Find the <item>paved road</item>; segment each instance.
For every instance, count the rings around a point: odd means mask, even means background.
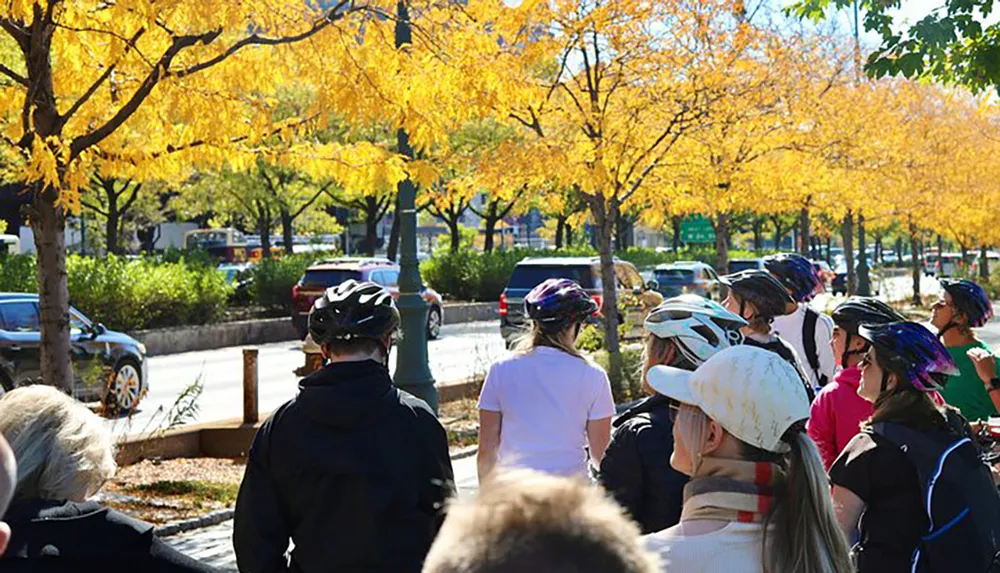
[[[187,555],[227,572],[237,572],[235,556],[232,544],[233,521],[229,520],[219,525],[187,533],[164,538],[167,542]],[[475,455],[463,459],[454,461],[453,465],[460,496],[472,495],[478,487]]]
[[[146,433],[164,424],[167,417],[164,412],[169,410],[186,387],[200,379],[204,389],[197,403],[199,413],[191,422],[221,420],[242,417],[242,347],[220,349],[155,357],[150,359],[150,392],[140,405],[140,410],[129,420],[108,421],[116,433]],[[439,383],[462,381],[478,373],[485,373],[490,363],[506,353],[496,321],[443,326],[440,339],[429,342],[429,354],[432,373]],[[271,411],[296,394],[297,378],[292,372],[305,362],[299,342],[259,345],[259,408],[262,413]],[[390,366],[395,369],[395,351],[390,358]]]

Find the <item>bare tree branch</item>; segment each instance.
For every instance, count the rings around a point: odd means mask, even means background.
[[[29,87],[29,83],[27,78],[15,72],[11,69],[1,63],[0,64],[0,73],[8,77],[17,83],[25,87]]]
[[[99,88],[111,75],[117,67],[117,62],[109,66],[105,71],[64,114],[60,117],[60,125],[64,125],[96,92]],[[134,36],[130,39],[126,40],[127,45],[125,53],[134,48],[136,43],[145,32],[145,28],[140,28]]]

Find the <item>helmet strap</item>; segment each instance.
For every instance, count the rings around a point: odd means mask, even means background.
[[[850,356],[858,355],[862,355],[866,353],[870,347],[867,343],[860,349],[851,350],[850,345],[853,340],[854,335],[847,331],[845,342],[845,349],[842,356],[841,362],[841,366],[844,370],[848,368],[848,361]]]
[[[940,330],[937,335],[939,339],[943,339],[944,335],[950,330],[959,326],[958,324],[953,321],[951,321],[945,325],[945,327]]]

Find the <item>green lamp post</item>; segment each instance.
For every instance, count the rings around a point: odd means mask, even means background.
[[[428,307],[422,296],[422,284],[417,257],[416,214],[416,188],[413,182],[408,178],[398,184],[399,209],[397,215],[400,219],[400,273],[399,282],[400,294],[397,304],[399,309],[403,336],[398,345],[394,381],[397,387],[422,399],[437,413],[438,395],[428,361],[428,345],[426,329]],[[395,44],[398,49],[412,42],[412,34],[407,7],[404,0],[400,0],[397,5],[397,21],[395,31]],[[397,131],[397,149],[400,154],[410,159],[414,159],[414,153],[409,141],[408,133],[402,128]]]

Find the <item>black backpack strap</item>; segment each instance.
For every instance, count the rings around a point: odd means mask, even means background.
[[[813,371],[820,386],[825,386],[829,381],[824,374],[820,373],[820,368],[817,344],[816,343],[816,330],[819,317],[819,313],[808,307],[806,307],[803,325],[803,346],[809,366]]]

